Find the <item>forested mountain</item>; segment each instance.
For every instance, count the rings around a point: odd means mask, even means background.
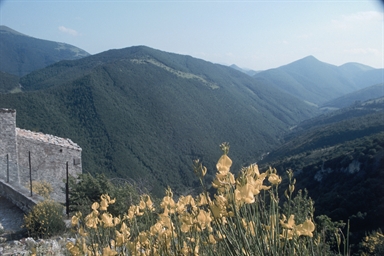
[[[363,102],[368,100],[377,98],[382,97],[384,96],[384,83],[379,84],[373,85],[357,91],[347,94],[335,99],[325,103],[321,106],[324,108],[340,108],[347,107],[357,102]]]
[[[5,26],[0,26],[0,71],[19,76],[23,76],[33,71],[47,66],[61,60],[69,60],[78,59],[89,55],[90,54],[81,49],[68,44],[34,38],[20,33]]]
[[[259,82],[247,75],[228,67],[211,63],[191,57],[158,51],[147,47],[140,46],[116,50],[112,50],[73,61],[62,61],[24,76],[20,80],[22,92],[10,94],[0,94],[0,107],[17,109],[17,125],[23,128],[70,138],[83,148],[83,161],[84,171],[99,173],[145,181],[158,193],[163,191],[164,186],[169,185],[180,193],[187,187],[193,186],[198,183],[191,169],[192,160],[199,158],[210,168],[208,178],[214,174],[215,163],[220,155],[219,144],[227,140],[231,145],[231,157],[235,162],[234,170],[255,161],[260,155],[278,145],[281,137],[290,127],[305,119],[312,117],[318,111],[309,105],[285,93]]]
[[[245,69],[241,68],[234,64],[233,64],[229,66],[234,69],[242,72],[250,76],[253,76],[258,73],[262,71],[257,71],[249,69]]]
[[[382,79],[383,69],[376,69],[357,63],[348,63],[341,66],[337,66],[325,63],[318,60],[314,56],[309,56],[284,66],[260,72],[253,76],[256,79],[268,81],[274,86],[300,99],[314,104],[319,105],[336,98],[360,89],[377,84],[382,83]]]
[[[297,179],[297,188],[308,188],[309,194],[315,201],[316,215],[325,214],[335,220],[351,221],[352,237],[359,241],[367,230],[374,230],[378,228],[384,228],[384,220],[381,215],[384,211],[384,188],[382,184],[384,180],[384,97],[382,97],[322,115],[306,121],[301,124],[288,135],[285,143],[262,160],[261,164],[271,165],[277,168],[280,173],[284,173],[288,169],[292,169]]]
[[[0,71],[0,93],[9,93],[13,92],[20,91],[19,81],[19,77],[15,75],[12,75],[8,73]]]

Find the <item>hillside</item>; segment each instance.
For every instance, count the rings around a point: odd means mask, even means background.
[[[21,78],[22,93],[0,95],[0,107],[13,108],[17,109],[17,121],[19,127],[71,138],[83,148],[83,170],[95,173],[105,172],[110,176],[129,178],[144,182],[157,193],[162,192],[165,185],[169,185],[178,192],[182,192],[186,187],[195,186],[197,182],[191,169],[192,160],[199,158],[210,168],[208,179],[213,176],[215,163],[221,153],[218,147],[221,142],[228,141],[231,145],[231,156],[236,164],[234,170],[253,162],[263,153],[278,145],[282,135],[291,126],[314,115],[317,110],[305,103],[262,83],[257,83],[253,78],[231,68],[186,56],[168,53],[141,46],[109,51],[72,61],[62,61]]]
[[[322,108],[340,108],[347,107],[351,105],[359,102],[363,102],[368,100],[377,98],[382,97],[384,96],[384,83],[379,84],[373,85],[357,91],[347,94],[333,100],[327,102],[322,105]]]
[[[376,69],[357,63],[348,63],[339,67],[317,60],[314,56],[309,56],[304,58],[280,67],[260,72],[253,76],[254,78],[270,82],[274,86],[300,99],[314,104],[319,105],[336,98],[360,89],[377,84],[382,83],[382,77],[383,69]]]
[[[0,26],[0,71],[19,76],[23,76],[35,70],[43,68],[61,60],[70,60],[77,59],[90,55],[87,52],[74,46],[68,44],[33,38],[13,30],[5,26]]]
[[[379,99],[372,100],[320,116],[304,122],[300,125],[286,138],[286,142],[277,150],[270,153],[260,164],[265,165],[271,165],[276,167],[280,173],[284,173],[288,168],[294,170],[297,181],[297,188],[308,188],[309,194],[315,201],[317,215],[326,214],[334,220],[351,220],[352,239],[359,241],[366,231],[384,227],[384,222],[382,216],[384,209],[383,188],[384,175],[384,98]]]
[[[234,69],[242,72],[250,76],[253,76],[258,73],[262,71],[257,71],[249,69],[245,69],[241,68],[234,64],[233,64],[229,66]]]
[[[8,93],[21,90],[20,89],[19,86],[19,77],[18,77],[15,75],[13,75],[0,71],[0,93]]]

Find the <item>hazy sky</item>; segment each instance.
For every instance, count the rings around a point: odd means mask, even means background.
[[[226,65],[235,64],[241,67],[260,70],[281,66],[310,55],[324,62],[339,65],[349,62],[359,62],[377,68],[383,68],[384,64],[383,50],[384,46],[384,7],[379,0],[342,1],[312,0],[301,1],[297,0],[261,1],[254,0],[242,1],[180,1],[145,1],[113,0],[109,1],[87,0],[68,0],[64,1],[52,0],[0,0],[0,23],[22,33],[33,37],[72,44],[93,54],[112,49],[117,49],[137,45],[144,45],[160,50],[189,55],[209,61]]]

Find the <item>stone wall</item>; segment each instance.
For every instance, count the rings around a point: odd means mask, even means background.
[[[0,195],[5,197],[6,198],[14,204],[24,212],[26,213],[30,211],[34,205],[36,205],[38,202],[43,200],[43,198],[38,195],[34,195],[30,198],[30,191],[16,183],[10,184],[4,182],[4,181],[0,180]]]
[[[81,149],[75,144],[69,140],[45,134],[32,132],[27,130],[17,129],[17,135],[18,157],[20,184],[23,185],[28,186],[30,181],[29,158],[29,153],[31,160],[31,172],[33,181],[45,181],[51,184],[54,190],[51,196],[53,199],[61,202],[65,202],[65,195],[63,192],[65,188],[66,176],[66,164],[68,161],[68,173],[75,177],[82,172],[81,159]]]
[[[19,182],[18,172],[18,168],[17,159],[18,159],[16,138],[16,111],[9,109],[0,109],[0,178],[7,181],[14,182]]]
[[[53,191],[51,198],[60,202],[65,202],[65,195],[64,191],[66,179],[66,167],[68,162],[68,174],[77,177],[82,171],[81,154],[82,150],[78,145],[70,140],[46,134],[16,128],[16,110],[0,109],[0,179],[11,186],[25,188],[30,188],[30,177],[32,177],[32,183],[45,181],[51,184]]]

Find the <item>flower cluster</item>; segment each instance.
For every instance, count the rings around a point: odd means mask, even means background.
[[[296,224],[292,213],[287,221],[287,217],[280,212],[278,204],[278,187],[282,180],[275,169],[270,169],[261,174],[256,164],[242,169],[237,178],[229,171],[233,161],[227,155],[229,147],[226,143],[222,145],[224,153],[216,164],[217,172],[212,185],[218,192],[211,197],[204,186],[204,192],[193,198],[191,195],[181,196],[175,201],[172,190],[168,187],[157,211],[149,195],[142,195],[140,202],[136,205],[131,205],[124,216],[115,217],[108,213],[108,206],[116,202],[107,195],[102,195],[100,203],[93,203],[91,213],[83,218],[79,213],[72,217],[72,225],[78,235],[76,243],[68,243],[67,248],[72,255],[215,255],[219,254],[242,255],[283,255],[293,250],[308,248],[308,239],[312,239],[315,226],[310,218],[300,224]],[[195,165],[195,172],[203,185],[207,169],[196,160]],[[290,184],[290,194],[294,189],[293,184]]]

